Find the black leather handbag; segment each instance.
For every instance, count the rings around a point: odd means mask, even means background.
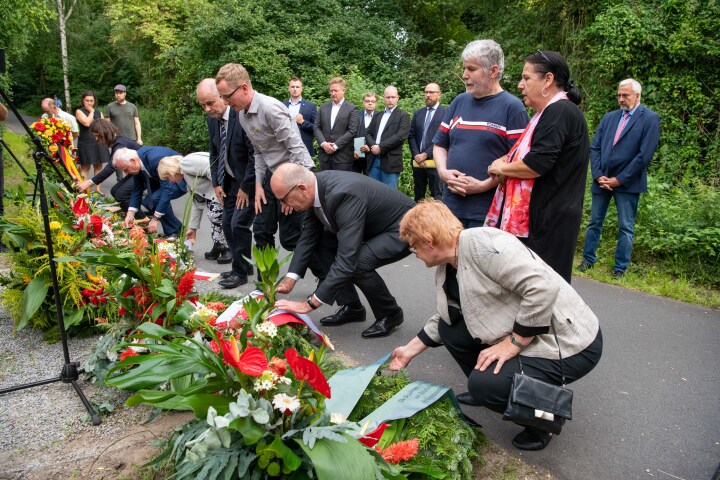
[[[506,409],[503,415],[503,420],[511,421],[521,425],[534,427],[555,434],[559,434],[566,420],[572,420],[572,407],[573,391],[565,387],[566,382],[562,362],[562,358],[553,323],[551,318],[551,325],[558,347],[562,382],[562,386],[554,385],[528,376],[524,374],[520,355],[517,356],[520,367],[520,373],[514,374],[511,390]]]

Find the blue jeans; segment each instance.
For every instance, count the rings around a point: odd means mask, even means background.
[[[637,213],[640,193],[629,193],[604,190],[600,193],[592,193],[591,219],[586,230],[586,238],[583,253],[583,260],[593,265],[597,261],[596,250],[600,240],[604,221],[610,201],[614,197],[618,214],[618,238],[613,269],[617,271],[624,272],[627,268],[630,260],[634,238],[634,225]]]
[[[399,173],[391,173],[385,172],[381,170],[380,163],[380,158],[376,156],[368,172],[368,176],[385,184],[393,188],[397,189],[398,179],[399,181]]]

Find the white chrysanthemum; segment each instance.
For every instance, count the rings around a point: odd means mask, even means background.
[[[283,376],[278,378],[277,383],[283,383],[287,385],[289,385],[293,382],[288,378]]]
[[[267,391],[273,389],[276,383],[270,378],[268,378],[264,375],[255,380],[254,385],[254,390],[259,392],[260,391]]]
[[[334,424],[340,424],[345,422],[347,418],[343,415],[339,413],[332,413],[330,418],[330,422]]]
[[[294,412],[300,408],[300,402],[297,398],[293,396],[289,396],[285,394],[278,394],[273,397],[272,402],[274,407],[282,412],[289,411]]]
[[[257,326],[257,331],[273,339],[277,334],[277,326],[270,321],[265,321]]]

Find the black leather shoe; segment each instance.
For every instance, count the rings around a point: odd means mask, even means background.
[[[513,438],[512,443],[517,449],[531,451],[536,451],[544,449],[550,442],[552,438],[552,434],[532,427],[525,427],[525,429]]]
[[[223,247],[218,244],[214,244],[213,248],[209,252],[205,252],[204,255],[205,259],[214,261],[217,260],[220,255],[223,251]]]
[[[393,315],[382,318],[378,320],[360,335],[364,338],[374,338],[389,336],[395,328],[402,324],[404,319],[402,309],[399,312]]]
[[[593,264],[585,260],[584,260],[576,267],[578,271],[583,272],[584,272],[593,268]]]
[[[320,321],[321,325],[326,326],[337,326],[352,322],[361,322],[366,320],[366,309],[362,306],[358,309],[357,309],[344,305],[335,314],[322,318]]]
[[[228,278],[229,277],[235,273],[231,270],[230,271],[222,272],[220,275],[221,278],[224,279]]]
[[[234,273],[225,279],[218,282],[219,285],[227,289],[235,288],[248,283],[248,279],[247,276],[241,276]]]
[[[614,280],[621,280],[624,275],[624,271],[618,270],[614,270],[612,276]]]
[[[464,392],[457,395],[456,397],[459,403],[462,404],[472,406],[480,406],[483,404],[474,398],[470,392]]]
[[[232,263],[232,255],[230,251],[226,249],[218,256],[217,261],[218,264],[228,264]]]

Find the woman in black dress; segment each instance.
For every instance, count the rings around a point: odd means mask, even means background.
[[[586,121],[578,106],[581,92],[574,86],[568,65],[563,57],[555,52],[539,50],[526,58],[519,87],[525,104],[536,112],[520,138],[508,155],[494,161],[488,169],[488,173],[503,178],[484,225],[499,228],[513,234],[534,251],[570,284],[573,258],[582,217],[583,200],[588,169],[590,145]]]
[[[88,179],[90,174],[90,167],[92,166],[96,175],[101,171],[103,163],[109,162],[109,151],[103,146],[98,144],[90,129],[93,120],[103,118],[103,113],[95,109],[97,101],[94,93],[90,91],[83,92],[81,100],[82,107],[76,111],[75,115],[78,121],[79,130],[78,145],[78,158],[81,174],[84,179]],[[95,185],[96,192],[101,193],[99,185]]]

